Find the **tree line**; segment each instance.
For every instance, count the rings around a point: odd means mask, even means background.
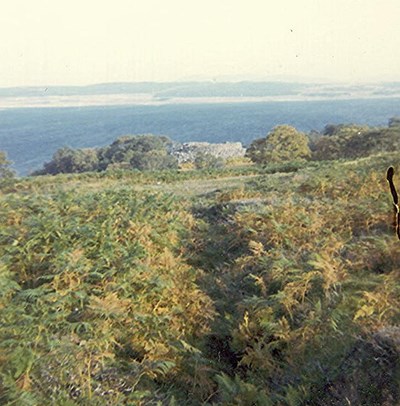
[[[278,163],[295,162],[309,160],[328,160],[357,158],[381,152],[400,150],[400,117],[389,118],[388,127],[370,127],[366,125],[346,124],[327,124],[322,132],[312,131],[306,134],[289,125],[279,125],[272,129],[265,137],[254,140],[247,148],[246,157],[256,164],[266,165]],[[154,171],[180,168],[177,158],[172,152],[173,141],[165,136],[148,135],[127,135],[118,138],[107,147],[75,149],[68,147],[63,147],[57,150],[50,161],[45,163],[42,168],[31,174],[38,175],[66,173],[77,173],[118,169],[134,169],[142,171]],[[198,169],[223,167],[223,161],[211,154],[198,153],[191,166]],[[0,179],[14,177],[14,173],[10,168],[10,164],[5,153],[0,151]]]
[[[128,135],[117,138],[111,145],[99,148],[73,149],[69,147],[64,147],[56,151],[51,161],[44,164],[43,168],[34,172],[34,175],[54,174],[63,173],[80,173],[90,171],[99,171],[121,169],[135,169],[141,171],[152,171],[174,169],[178,169],[179,166],[177,157],[172,154],[173,141],[165,136],[147,135]],[[198,153],[195,158],[193,164],[198,169],[221,166],[221,160],[210,154]]]
[[[394,117],[389,120],[387,127],[372,128],[366,125],[346,124],[327,124],[322,132],[311,131],[308,135],[298,131],[293,127],[286,125],[276,126],[265,138],[257,139],[251,143],[247,150],[247,155],[253,162],[266,165],[270,163],[277,163],[306,160],[313,160],[317,161],[343,159],[354,159],[382,152],[400,150],[400,118]]]

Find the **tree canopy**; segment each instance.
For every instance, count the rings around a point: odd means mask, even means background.
[[[395,117],[389,121],[389,126],[381,128],[371,128],[365,125],[357,125],[353,124],[332,126],[326,126],[324,134],[315,140],[312,146],[314,160],[328,160],[356,158],[387,151],[394,151],[400,149],[400,127],[396,123]]]
[[[35,174],[77,173],[91,171],[100,171],[113,168],[117,168],[147,170],[154,170],[167,169],[177,167],[177,160],[169,154],[169,149],[173,142],[168,138],[163,136],[145,135],[128,135],[117,138],[111,145],[102,148],[86,149],[73,149],[69,147],[64,147],[56,151],[51,161],[44,164],[43,169],[36,172]]]
[[[288,125],[279,125],[274,128],[266,137],[253,141],[247,150],[246,155],[248,157],[254,162],[263,164],[302,160],[310,158],[311,152],[308,145],[309,141],[307,136]]]
[[[44,168],[35,174],[52,174],[52,175],[60,173],[78,173],[97,170],[98,164],[98,160],[97,151],[94,149],[73,149],[69,147],[63,147],[56,151],[51,161],[44,164]]]
[[[177,160],[169,154],[169,150],[172,146],[172,142],[169,138],[164,136],[144,135],[136,135],[134,136],[123,136],[118,138],[109,146],[102,149],[99,153],[99,165],[100,169],[115,168],[121,167],[142,170],[155,170],[168,169],[177,167]]]

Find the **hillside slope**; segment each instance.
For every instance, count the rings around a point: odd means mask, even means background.
[[[399,321],[400,295],[399,274],[400,244],[393,230],[391,200],[385,177],[387,167],[393,165],[399,174],[400,156],[388,153],[352,161],[313,162],[297,168],[285,166],[264,169],[252,167],[211,171],[141,173],[124,171],[26,178],[2,187],[0,195],[0,315],[0,404],[104,405],[108,404],[169,405],[324,405],[329,404],[390,405],[399,403]],[[400,185],[400,176],[395,174],[395,182]]]

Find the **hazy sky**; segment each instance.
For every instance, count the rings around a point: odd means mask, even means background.
[[[0,86],[48,85],[130,81],[165,81],[208,78],[245,78],[292,77],[324,79],[335,81],[349,81],[400,80],[400,0],[0,0]]]

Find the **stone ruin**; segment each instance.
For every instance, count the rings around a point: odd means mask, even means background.
[[[189,143],[175,144],[171,150],[171,154],[178,159],[179,164],[194,162],[198,154],[208,154],[223,159],[243,157],[245,154],[246,150],[240,142],[213,143],[203,142],[187,142]]]

